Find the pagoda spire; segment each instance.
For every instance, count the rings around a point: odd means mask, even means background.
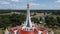
[[[32,24],[30,14],[29,4],[27,4],[27,14],[26,23],[26,27],[32,27]]]

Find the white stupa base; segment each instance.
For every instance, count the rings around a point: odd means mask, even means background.
[[[38,34],[42,34],[42,31],[38,31]]]
[[[14,34],[18,34],[17,33],[18,30],[15,30],[14,33]]]
[[[22,27],[22,30],[29,31],[34,30],[35,27],[24,27],[26,26]]]

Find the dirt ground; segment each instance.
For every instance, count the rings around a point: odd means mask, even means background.
[[[1,28],[0,30],[0,34],[3,34]]]
[[[60,30],[53,31],[56,33],[53,34],[60,34]]]
[[[48,28],[48,30],[49,34],[53,34],[50,32],[53,32],[55,34],[60,34],[60,29],[52,29]]]

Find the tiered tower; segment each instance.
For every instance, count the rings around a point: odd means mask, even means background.
[[[26,23],[26,27],[32,27],[32,24],[30,14],[29,4],[27,4],[27,14]]]
[[[32,28],[33,25],[32,24],[30,14],[29,4],[27,4],[27,12],[26,21],[23,27],[23,29],[28,29]]]

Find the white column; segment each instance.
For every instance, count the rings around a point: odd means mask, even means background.
[[[17,34],[17,30],[14,30],[14,34]]]
[[[42,31],[38,31],[38,34],[42,34]]]
[[[9,34],[9,30],[8,32],[7,28],[4,32],[4,34]]]

